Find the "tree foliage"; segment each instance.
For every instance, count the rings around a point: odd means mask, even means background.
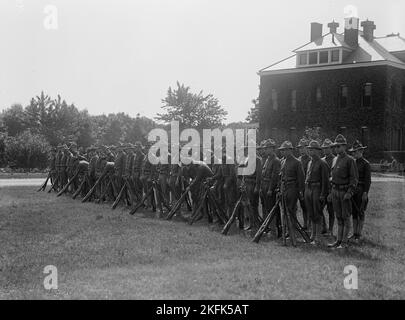
[[[164,113],[158,113],[156,119],[167,124],[172,120],[176,120],[180,122],[180,128],[189,128],[202,129],[207,128],[220,127],[225,119],[226,119],[227,113],[212,94],[204,95],[202,91],[197,94],[191,92],[190,87],[187,87],[177,81],[177,88],[173,89],[169,87],[166,98],[162,100]]]

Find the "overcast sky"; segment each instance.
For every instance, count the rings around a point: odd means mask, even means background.
[[[30,99],[43,90],[54,98],[58,93],[69,103],[73,102],[80,109],[86,109],[92,114],[98,114],[122,111],[134,116],[138,113],[145,116],[152,117],[159,112],[168,87],[175,86],[177,81],[189,86],[195,92],[213,93],[229,113],[227,122],[243,121],[252,105],[250,101],[258,95],[259,78],[256,71],[290,55],[292,50],[309,40],[310,22],[316,21],[324,24],[324,33],[328,31],[326,24],[334,19],[340,23],[339,31],[343,31],[344,8],[348,5],[356,6],[361,21],[367,18],[375,21],[377,37],[394,32],[405,36],[405,0],[372,1],[368,0],[345,1],[329,0],[294,1],[246,0],[62,0],[0,0],[0,110],[14,103],[28,104]],[[58,15],[58,29],[45,29],[44,20],[50,15],[43,12],[46,5],[54,5]]]

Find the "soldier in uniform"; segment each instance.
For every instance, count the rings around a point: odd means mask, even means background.
[[[56,148],[53,147],[51,150],[51,154],[49,160],[49,164],[50,174],[49,172],[51,184],[55,181],[57,173],[56,172],[56,161],[57,153]]]
[[[298,159],[301,163],[303,168],[304,176],[306,175],[310,159],[307,148],[309,141],[305,139],[301,139],[297,147],[300,155]],[[305,230],[309,229],[310,225],[309,227],[310,222],[309,215],[305,205],[305,201],[304,200],[300,198],[299,201],[303,216],[303,229]]]
[[[281,161],[280,180],[280,190],[285,206],[289,213],[292,217],[296,218],[297,206],[297,202],[299,198],[302,202],[304,198],[305,176],[301,163],[298,159],[294,157],[293,152],[293,147],[290,141],[284,141],[278,150],[280,150],[283,157]]]
[[[75,142],[71,142],[71,143],[69,147],[68,162],[67,168],[68,176],[69,180],[72,179],[78,167],[79,161],[79,155],[77,149],[77,145]],[[75,191],[78,188],[77,179],[74,180],[71,186],[71,190]]]
[[[353,233],[351,237],[348,237],[356,240],[360,240],[364,223],[365,215],[365,211],[367,207],[368,201],[368,194],[370,189],[371,183],[371,169],[370,164],[363,156],[363,152],[367,147],[362,145],[359,141],[355,141],[351,149],[348,151],[353,153],[352,154],[355,159],[358,172],[358,184],[355,193],[353,197],[353,208],[352,212],[353,218]]]
[[[169,185],[170,165],[170,154],[168,154],[168,163],[160,163],[156,166],[158,173],[158,179],[157,179],[160,190],[163,197],[161,200],[159,195],[159,202],[163,201],[168,204],[170,201],[170,189]],[[159,204],[160,207],[163,204]]]
[[[352,205],[351,201],[356,189],[358,181],[358,173],[355,160],[346,153],[347,142],[343,135],[339,134],[336,138],[334,143],[336,146],[336,151],[338,152],[338,156],[334,160],[332,166],[332,200],[334,211],[336,215],[338,225],[337,238],[334,243],[329,244],[329,247],[344,248],[348,245],[348,236],[350,228],[350,217],[352,213]]]
[[[234,164],[227,164],[228,154],[227,156],[225,147],[222,151],[222,163],[220,169],[221,180],[220,180],[223,187],[223,194],[224,196],[223,201],[223,205],[225,209],[224,211],[227,216],[230,217],[232,213],[236,200],[235,198],[236,192],[236,173],[235,169],[236,169]]]
[[[143,193],[146,194],[152,186],[152,179],[154,175],[153,171],[155,170],[155,166],[149,161],[148,157],[148,153],[150,146],[151,145],[147,145],[145,148],[145,152],[144,157],[142,162],[142,166],[140,179],[142,183],[143,189]],[[153,206],[155,212],[155,205],[152,201],[150,196],[147,200],[146,208],[152,207]]]
[[[331,174],[331,170],[333,162],[333,158],[334,160],[335,156],[333,153],[333,144],[331,140],[329,139],[325,139],[321,147],[323,149],[324,157],[321,159],[323,160],[328,164],[329,174],[329,192],[326,203],[326,206],[329,218],[328,221],[328,227],[327,229],[325,216],[322,213],[323,227],[322,234],[324,234],[328,233],[329,235],[333,235],[333,229],[334,225],[335,217],[333,209],[332,200],[331,196],[329,196],[331,191],[331,186],[330,182]]]
[[[276,145],[275,141],[271,139],[266,139],[268,140],[263,141],[259,147],[259,148],[263,150],[264,165],[262,169],[262,178],[261,182],[260,195],[263,211],[264,220],[276,203],[276,190],[278,186],[279,182],[279,178],[281,166],[281,161],[277,156],[275,152]],[[280,212],[277,208],[276,215],[276,219],[273,220],[272,224],[271,229],[275,230],[277,235],[281,237],[281,221]]]
[[[211,157],[211,169],[213,173],[212,182],[213,180],[214,184],[212,187],[213,193],[218,203],[224,211],[225,212],[226,212],[225,205],[225,198],[223,186],[224,185],[224,181],[221,168],[222,168],[222,161],[221,156],[219,157],[216,156],[215,152],[212,152]],[[221,148],[217,148],[219,149],[213,149],[216,150],[221,150]]]
[[[124,151],[125,146],[123,144],[119,144],[117,148],[117,153],[114,161],[115,175],[115,183],[119,193],[123,185],[123,176],[126,164],[126,155]]]
[[[59,190],[61,185],[62,185],[62,166],[63,148],[62,144],[58,144],[57,149],[56,157],[55,160],[56,174],[57,178],[57,182],[55,188],[57,190]]]
[[[134,191],[138,193],[138,198],[141,199],[143,195],[143,188],[142,183],[140,178],[142,169],[142,165],[145,157],[145,155],[142,151],[143,147],[141,142],[140,141],[136,141],[134,146],[135,146],[134,158],[133,163],[132,174],[132,178],[134,185]]]
[[[135,146],[130,143],[127,143],[124,147],[124,151],[126,154],[126,159],[125,166],[123,174],[123,183],[128,182],[129,188],[128,192],[131,194],[131,199],[135,199],[135,189],[132,177],[133,175],[133,164],[135,156],[134,149],[135,151]]]
[[[61,179],[61,187],[63,188],[66,184],[68,181],[68,175],[67,168],[69,157],[70,152],[67,145],[65,143],[63,146],[63,152],[60,161]]]
[[[308,151],[311,158],[308,167],[305,182],[305,191],[304,195],[306,208],[307,208],[312,224],[311,244],[316,245],[319,241],[319,236],[322,219],[322,213],[323,207],[329,192],[329,168],[326,162],[320,158],[322,148],[316,139],[308,144]]]
[[[249,226],[246,227],[245,230],[250,230],[254,233],[260,227],[259,212],[258,208],[259,206],[261,179],[263,160],[260,154],[260,149],[257,149],[256,160],[255,158],[256,163],[255,170],[251,175],[245,175],[244,178],[246,189],[246,193],[248,204],[248,208],[250,208],[248,217],[249,219]],[[248,166],[249,158],[245,165]]]
[[[96,165],[99,157],[98,156],[96,152],[95,152],[97,148],[92,146],[88,148],[87,151],[89,162],[88,176],[90,184],[90,188],[93,186],[97,179],[96,176]]]

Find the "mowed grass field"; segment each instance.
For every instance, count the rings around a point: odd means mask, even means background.
[[[37,193],[34,187],[0,187],[0,299],[289,299],[405,299],[405,181],[375,181],[372,186],[364,234],[366,239],[362,245],[354,245],[346,251],[331,250],[326,247],[314,247],[301,243],[296,248],[283,246],[281,241],[265,238],[258,244],[252,243],[250,237],[234,229],[229,236],[221,236],[219,226],[209,226],[205,219],[191,226],[179,220],[167,221],[155,218],[153,212],[140,212],[130,217],[127,209],[120,207],[113,212],[107,204],[82,203],[67,196],[57,198],[55,194]],[[344,268],[347,264],[358,267],[358,290],[348,290],[344,288]],[[58,268],[58,290],[44,290],[44,268],[49,264]],[[324,238],[325,244],[332,239]]]

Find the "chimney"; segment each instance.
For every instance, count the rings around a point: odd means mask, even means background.
[[[338,23],[333,20],[332,22],[327,25],[330,30],[330,33],[337,33],[337,28],[339,27],[339,23]]]
[[[363,36],[366,40],[370,42],[371,41],[374,39],[374,31],[376,28],[376,24],[375,26],[374,21],[369,21],[368,19],[365,21],[361,22],[361,26],[363,27]]]
[[[347,17],[349,18],[345,18],[345,25],[344,40],[349,46],[353,47],[357,47],[358,45],[358,39],[359,19],[356,17]]]
[[[310,41],[312,42],[316,40],[321,37],[322,37],[322,24],[316,22],[312,22],[311,25],[311,36]]]

